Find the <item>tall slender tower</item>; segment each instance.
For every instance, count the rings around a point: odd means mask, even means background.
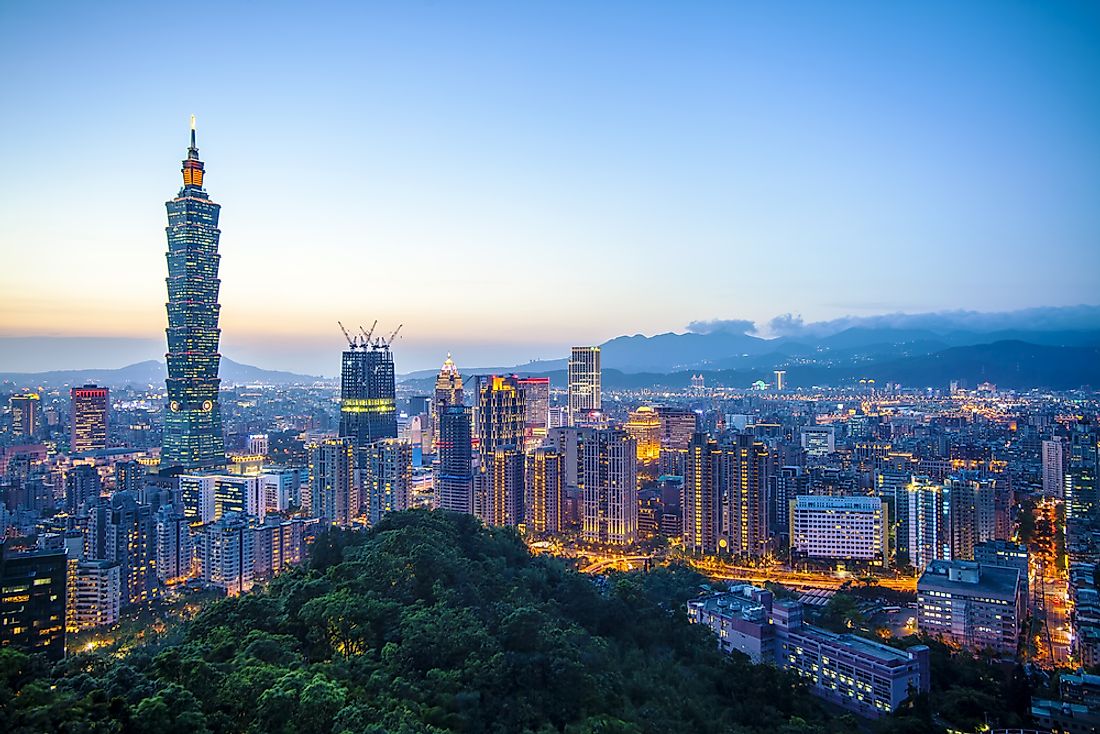
[[[586,413],[602,410],[600,347],[596,346],[580,346],[572,348],[568,368],[568,402],[571,424],[577,424]]]
[[[219,400],[219,310],[219,205],[211,201],[203,186],[204,167],[196,145],[194,120],[192,116],[190,145],[182,167],[183,185],[176,198],[166,203],[168,216],[167,341],[167,404],[161,460],[161,467],[212,468],[225,466],[224,440]]]

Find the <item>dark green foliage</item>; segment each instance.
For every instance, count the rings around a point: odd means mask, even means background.
[[[513,531],[484,529],[474,518],[443,513],[411,512],[392,515],[368,533],[332,533],[321,539],[308,567],[279,577],[265,590],[212,604],[187,626],[181,644],[161,649],[143,647],[122,661],[89,655],[73,656],[51,673],[39,661],[10,650],[0,650],[0,732],[229,733],[368,734],[428,732],[605,734],[766,732],[813,733],[852,730],[851,720],[827,716],[798,680],[779,670],[720,655],[708,630],[686,624],[683,606],[705,580],[685,567],[613,576],[603,588],[552,558],[532,557]]]

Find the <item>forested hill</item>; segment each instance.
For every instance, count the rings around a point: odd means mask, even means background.
[[[459,732],[504,734],[566,732],[571,734],[815,732],[852,731],[849,717],[828,717],[801,684],[779,670],[721,656],[707,630],[686,624],[682,605],[701,579],[685,570],[618,576],[603,588],[554,559],[532,556],[512,531],[486,529],[470,516],[414,511],[392,515],[370,532],[331,534],[318,543],[309,566],[277,578],[266,591],[213,603],[188,625],[179,644],[147,643],[121,660],[89,654],[75,654],[50,673],[39,661],[7,648],[0,652],[0,730],[11,734],[44,731],[179,734],[270,732],[277,734]]]

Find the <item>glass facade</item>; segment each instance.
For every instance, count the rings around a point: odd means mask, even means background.
[[[165,467],[180,467],[185,469],[225,467],[224,439],[219,401],[219,286],[219,205],[211,201],[202,186],[203,162],[199,160],[193,128],[190,147],[182,169],[184,184],[176,198],[166,203],[169,224],[166,229],[168,244],[167,260],[168,270],[167,386],[168,400],[166,408],[161,464]]]

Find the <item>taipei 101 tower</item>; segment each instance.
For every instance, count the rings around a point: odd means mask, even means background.
[[[190,146],[182,166],[183,186],[176,197],[166,203],[168,216],[167,239],[168,291],[167,314],[167,398],[160,465],[162,470],[224,467],[226,463],[219,398],[219,285],[219,205],[211,201],[203,186],[204,168],[196,144],[195,121],[192,115]]]

